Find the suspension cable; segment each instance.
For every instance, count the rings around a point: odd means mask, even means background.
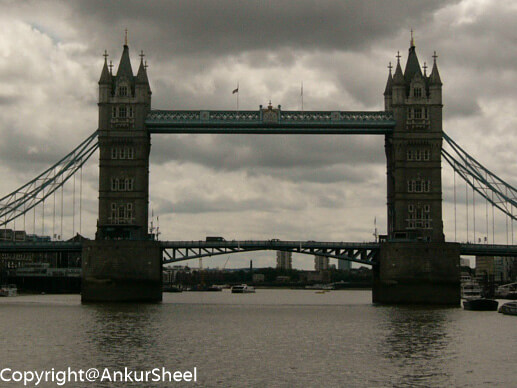
[[[457,211],[456,206],[457,208],[456,187],[456,171],[453,167],[454,184],[453,182],[454,190],[454,241],[457,242]]]

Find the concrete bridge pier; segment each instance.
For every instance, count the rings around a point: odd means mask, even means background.
[[[430,304],[456,306],[460,307],[460,246],[456,243],[434,242],[386,242],[381,244],[379,264],[374,267],[373,272],[374,276],[372,298],[374,303],[387,304]]]
[[[101,240],[85,241],[82,256],[82,282],[81,299],[82,303],[93,302],[160,302],[162,298],[162,267],[161,250],[157,241]]]

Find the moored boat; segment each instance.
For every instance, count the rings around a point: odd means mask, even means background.
[[[17,286],[13,284],[9,284],[11,285],[4,285],[0,286],[0,297],[9,297],[16,296],[17,294]]]
[[[506,303],[505,303],[499,308],[498,312],[501,313],[508,315],[516,315],[517,317],[517,302],[508,302]]]
[[[477,283],[472,281],[468,281],[466,282],[461,284],[461,299],[481,298],[481,289]]]
[[[231,288],[231,292],[234,293],[255,293],[255,291],[254,287],[246,285],[247,284],[243,284],[239,285],[236,285]]]
[[[499,286],[496,291],[496,297],[506,299],[517,299],[517,282],[512,283]]]
[[[498,301],[492,299],[484,298],[470,298],[472,299],[467,299],[463,301],[463,306],[465,310],[480,311],[497,311]]]

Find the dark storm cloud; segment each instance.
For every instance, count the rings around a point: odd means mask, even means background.
[[[285,1],[248,1],[242,2],[226,0],[210,1],[197,1],[187,0],[170,2],[154,1],[141,2],[136,0],[110,1],[73,1],[78,13],[89,16],[76,21],[83,28],[87,28],[98,45],[111,35],[113,43],[121,40],[113,36],[113,32],[121,33],[125,27],[129,27],[131,36],[143,46],[154,51],[154,56],[167,57],[187,53],[209,52],[214,56],[231,54],[251,50],[264,49],[272,50],[287,46],[298,49],[355,50],[367,48],[376,40],[393,36],[401,29],[420,24],[426,20],[447,1],[418,2],[412,1],[319,1],[313,0]]]

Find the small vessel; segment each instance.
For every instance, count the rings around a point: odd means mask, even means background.
[[[477,283],[476,282],[468,281],[469,282],[462,283],[461,286],[461,298],[463,299],[476,298],[481,298],[481,289]]]
[[[15,284],[12,284],[8,285],[4,285],[0,286],[0,297],[8,297],[17,296],[17,287]]]
[[[223,288],[220,286],[216,285],[212,285],[208,287],[206,291],[218,292],[222,291]]]
[[[236,285],[231,288],[231,292],[234,293],[255,293],[255,291],[254,287],[246,285],[247,284],[243,284],[239,285]]]
[[[512,283],[499,286],[496,291],[496,297],[502,298],[505,299],[517,299],[517,282]]]
[[[499,309],[498,312],[501,313],[508,315],[517,315],[517,302],[506,302],[508,303],[504,303]]]
[[[178,292],[182,292],[182,288],[180,286],[176,285],[166,285],[168,286],[164,286],[162,290],[164,292],[169,292],[173,293]]]
[[[498,301],[492,299],[484,298],[470,298],[463,301],[463,306],[465,310],[480,311],[497,311]]]

